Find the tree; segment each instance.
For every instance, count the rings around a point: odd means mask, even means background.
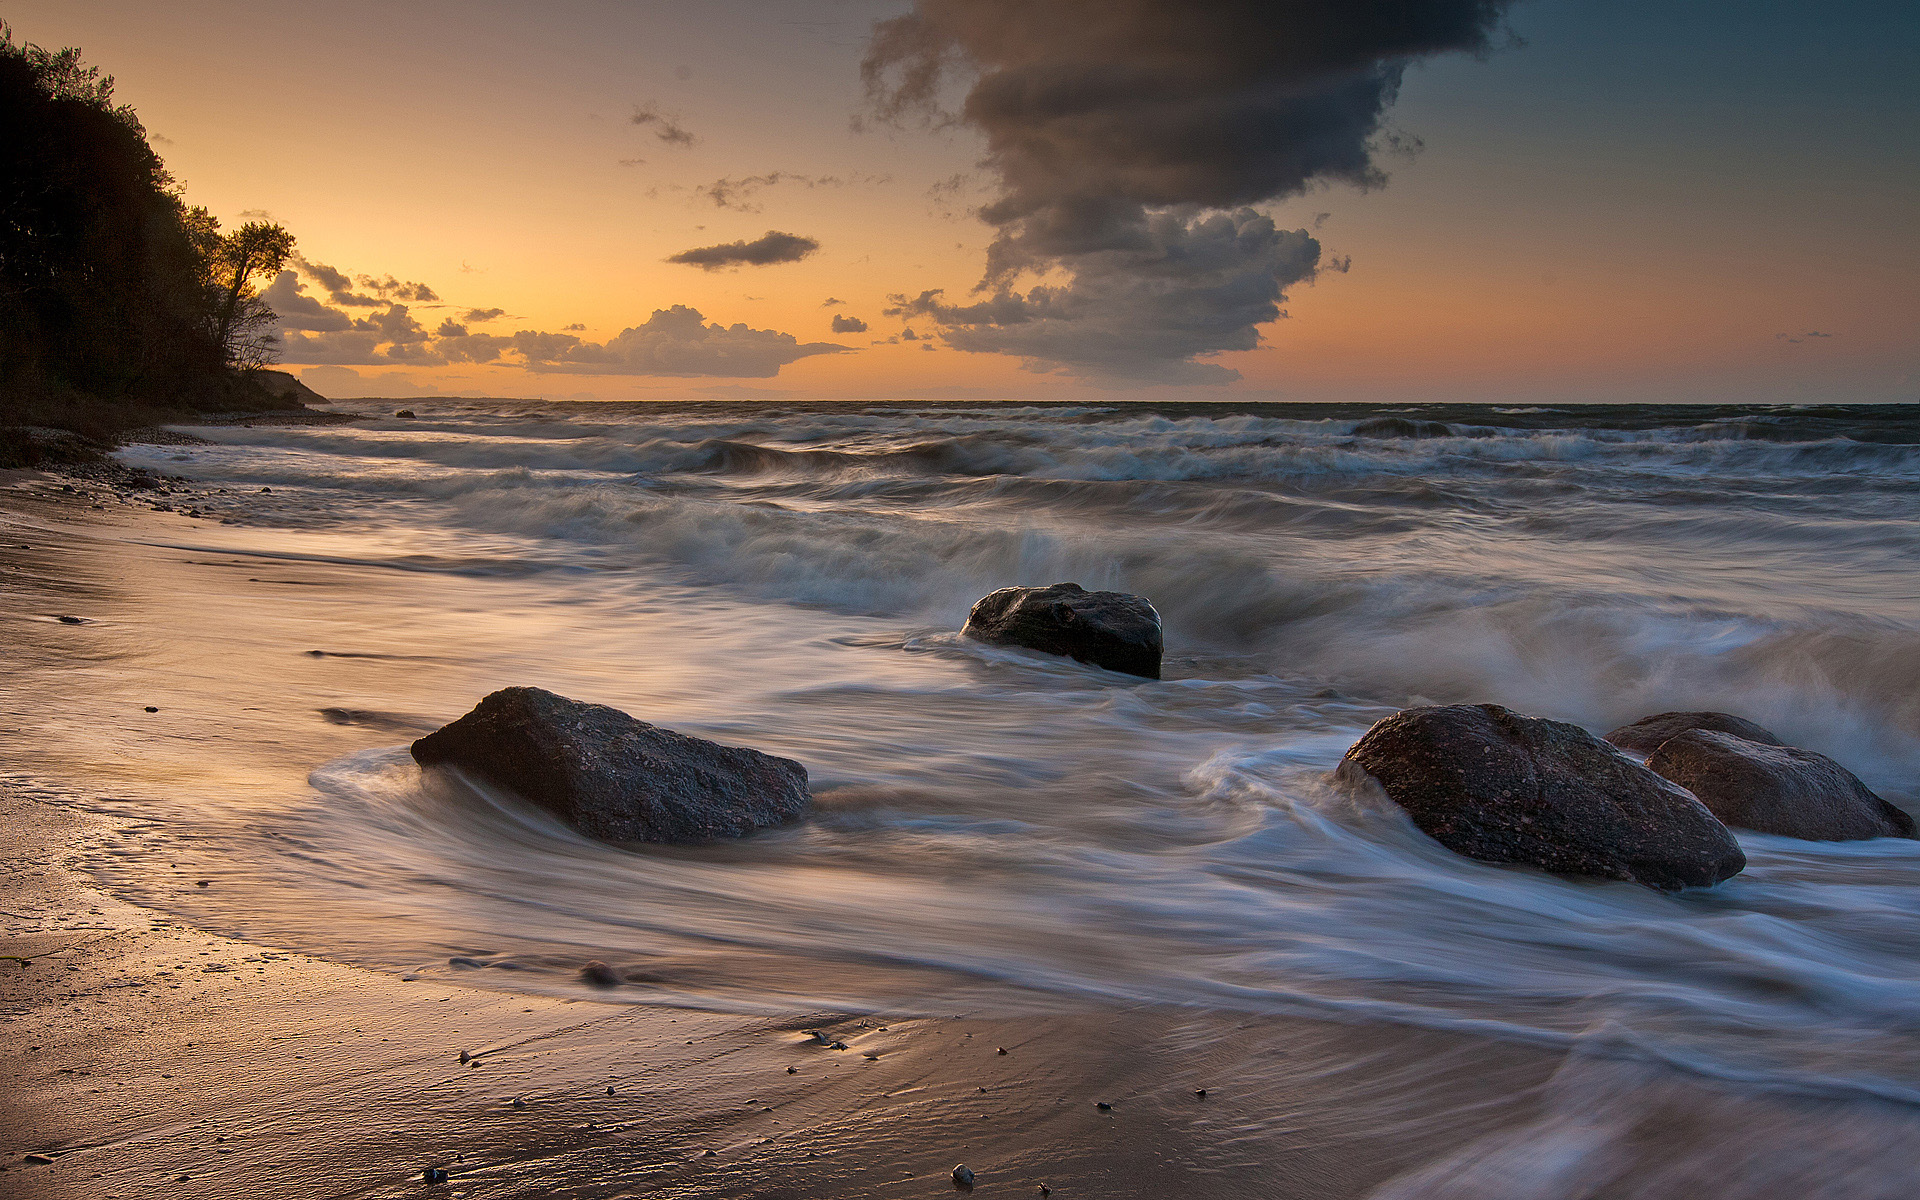
[[[207,250],[209,283],[213,290],[214,337],[228,365],[243,370],[258,368],[272,361],[278,341],[272,329],[278,318],[259,298],[256,281],[274,279],[291,255],[296,241],[291,233],[275,223],[252,221],[221,237],[215,224],[215,244]]]

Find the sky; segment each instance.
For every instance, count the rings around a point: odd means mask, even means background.
[[[475,395],[610,399],[728,397],[1136,400],[1854,402],[1920,399],[1920,12],[1908,1],[1646,3],[1641,0],[741,0],[496,2],[12,0],[2,14],[19,41],[77,47],[114,78],[188,196],[230,225],[266,216],[295,233],[300,259],[266,294],[283,319],[284,365],[328,397]]]

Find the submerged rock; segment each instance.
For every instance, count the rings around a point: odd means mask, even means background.
[[[1494,704],[1425,707],[1406,710],[1377,722],[1348,753],[1342,767],[1356,767],[1373,777],[1425,833],[1456,853],[1486,862],[1530,864],[1557,874],[1627,880],[1667,890],[1716,884],[1744,869],[1746,859],[1731,834],[1699,800],[1679,786],[1617,753],[1612,747],[1575,725],[1519,715]]]
[[[510,791],[548,811],[586,835],[612,841],[685,842],[737,836],[791,819],[805,809],[810,799],[805,768],[797,762],[748,749],[726,746],[652,726],[611,707],[578,702],[535,687],[510,687],[490,694],[470,713],[411,744],[412,756],[424,766],[452,766]]]
[[[1775,744],[1765,744],[1723,732],[1694,728],[1665,740],[1648,760],[1647,768],[1693,792],[1721,821],[1733,826],[1808,840],[1837,841],[1892,837],[1914,838],[1916,831],[1913,818],[1869,790],[1863,782],[1834,760],[1812,751]]]
[[[1645,756],[1652,754],[1667,740],[1686,731],[1697,729],[1727,734],[1765,745],[1785,745],[1776,735],[1751,721],[1726,713],[1707,711],[1684,711],[1655,714],[1605,734],[1605,740],[1623,750]]]
[[[1351,432],[1358,437],[1427,439],[1454,436],[1456,431],[1444,422],[1389,416],[1375,418],[1360,422]]]
[[[988,644],[1019,646],[1066,657],[1110,670],[1153,679],[1160,679],[1163,639],[1159,614],[1145,598],[1123,593],[1086,590],[1076,583],[1062,583],[1044,587],[1013,587],[1000,589],[976,602],[961,633]]]

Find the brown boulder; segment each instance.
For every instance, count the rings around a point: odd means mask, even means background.
[[[1161,678],[1163,643],[1161,618],[1150,602],[1136,595],[1106,591],[1087,591],[1076,583],[1063,583],[1042,587],[1010,587],[995,591],[974,604],[961,634],[989,644],[1019,646],[1065,657],[1113,671],[1154,679]]]
[[[1553,873],[1631,881],[1666,890],[1717,884],[1744,869],[1745,857],[1729,831],[1694,797],[1575,725],[1516,714],[1498,705],[1442,705],[1405,710],[1375,724],[1347,754],[1345,762],[1370,774],[1423,831],[1454,852],[1486,862],[1531,864]]]
[[[510,687],[488,695],[468,714],[411,744],[411,754],[421,765],[453,767],[505,789],[546,810],[586,835],[612,841],[678,843],[737,836],[796,817],[810,802],[806,769],[800,763],[750,749],[726,746],[653,726],[611,707],[582,703],[538,688]]]
[[[1722,732],[1695,728],[1665,740],[1648,761],[1647,768],[1691,791],[1727,825],[1807,840],[1860,840],[1881,837],[1915,838],[1915,823],[1908,814],[1879,797],[1847,769],[1824,755],[1794,747],[1764,744]]]
[[[1698,729],[1729,734],[1757,743],[1776,746],[1786,744],[1771,732],[1752,722],[1730,714],[1707,711],[1657,713],[1605,734],[1606,741],[1620,748],[1644,757],[1653,753],[1668,739],[1689,730]]]

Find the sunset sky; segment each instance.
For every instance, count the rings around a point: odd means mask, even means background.
[[[1199,291],[1138,258],[1078,256],[1034,232],[1085,195],[1010,177],[975,109],[944,125],[907,109],[888,123],[862,84],[873,25],[913,11],[905,0],[669,3],[557,0],[542,3],[16,0],[4,10],[18,40],[78,48],[115,78],[189,197],[231,224],[263,212],[295,233],[304,265],[269,294],[288,323],[286,365],[327,396],[447,394],[616,398],[731,396],[1120,399],[1853,401],[1920,400],[1920,97],[1914,74],[1920,27],[1910,2],[1763,3],[1537,0],[1508,7],[1480,53],[1458,40],[1416,51],[1371,146],[1387,181],[1362,188],[1332,169],[1224,185],[1171,182],[1143,202],[1179,246],[1231,255]],[[922,3],[964,49],[938,98],[955,112],[982,76],[1063,62],[1038,31],[1016,46],[969,25],[997,0]],[[1278,275],[1284,320],[1208,309],[1198,333],[1162,339],[1160,300],[1210,304],[1246,283],[1248,264]],[[981,291],[991,242],[1011,231],[1020,269]],[[1041,212],[991,225],[978,211],[1013,190]],[[963,309],[1002,294],[1025,308],[997,325]],[[1121,33],[1086,44],[1132,52]],[[1174,70],[1149,47],[1142,71]]]

